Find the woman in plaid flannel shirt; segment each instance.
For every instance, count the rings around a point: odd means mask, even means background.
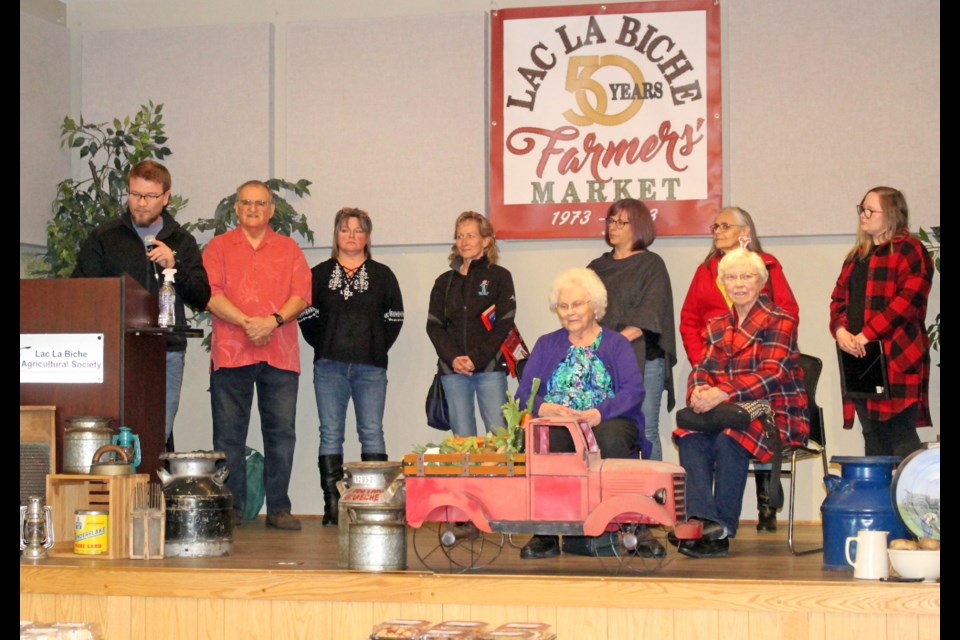
[[[756,253],[741,248],[726,253],[719,263],[718,280],[733,303],[730,312],[707,322],[705,355],[689,376],[688,404],[695,412],[704,413],[725,402],[768,400],[774,413],[774,421],[784,446],[802,445],[809,432],[806,396],[798,363],[799,353],[796,341],[796,319],[760,295],[769,276],[761,256]],[[675,431],[681,464],[687,472],[687,514],[705,522],[701,540],[680,542],[679,552],[692,557],[721,557],[727,555],[730,537],[734,537],[737,530],[750,458],[765,462],[771,458],[774,444],[764,433],[759,420],[754,420],[746,430],[738,431],[729,429],[715,433]]]
[[[924,323],[933,273],[932,261],[920,242],[909,235],[907,204],[901,191],[888,187],[877,187],[868,191],[857,208],[859,223],[856,243],[846,258],[832,295],[830,329],[843,352],[859,357],[866,355],[865,346],[869,341],[880,340],[887,359],[889,399],[844,399],[844,429],[852,428],[854,410],[863,428],[866,455],[888,455],[905,456],[921,447],[916,427],[931,425],[928,394],[930,361],[929,342]]]

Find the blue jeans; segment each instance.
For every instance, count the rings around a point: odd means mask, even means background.
[[[686,471],[686,501],[688,517],[695,517],[721,523],[725,526],[730,537],[734,537],[738,527],[750,456],[746,449],[731,438],[721,433],[692,433],[677,439],[679,450],[680,463]]]
[[[229,473],[226,484],[234,496],[234,510],[243,513],[246,494],[246,473],[245,448],[249,425],[254,389],[256,389],[264,446],[264,474],[267,510],[270,514],[292,509],[288,493],[292,469],[296,437],[296,408],[299,379],[299,373],[274,368],[263,361],[254,365],[232,368],[220,368],[211,373],[211,394],[214,448],[224,452]]]
[[[485,428],[488,433],[501,426],[505,426],[501,407],[506,401],[507,381],[505,372],[493,372],[475,373],[471,376],[456,374],[441,375],[441,381],[447,401],[453,434],[457,436],[477,436],[477,429],[475,418],[474,401],[475,396]]]
[[[165,442],[171,438],[180,399],[185,361],[185,351],[167,351],[166,356],[166,395],[165,418]]]
[[[382,422],[385,404],[387,383],[386,369],[373,365],[341,362],[327,359],[318,359],[314,364],[314,387],[320,422],[320,455],[342,455],[345,435],[345,422],[348,404],[352,397],[356,419],[356,423],[362,454],[386,454]]]
[[[657,460],[662,460],[662,447],[659,432],[659,425],[661,400],[665,387],[665,358],[644,361],[643,379],[645,394],[641,409],[645,424],[645,437],[652,445],[652,450],[648,459]]]

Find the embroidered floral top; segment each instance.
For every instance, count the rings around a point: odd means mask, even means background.
[[[547,384],[547,390],[544,400],[550,403],[559,404],[576,410],[583,411],[591,409],[614,396],[612,379],[604,364],[597,354],[603,335],[602,331],[590,346],[570,346],[564,359],[555,370]]]
[[[300,315],[298,321],[305,339],[314,349],[314,361],[321,358],[343,362],[373,365],[386,368],[388,363],[387,353],[398,337],[404,318],[402,296],[396,277],[387,266],[369,259],[353,272],[348,271],[334,258],[319,264],[312,269],[313,304]]]

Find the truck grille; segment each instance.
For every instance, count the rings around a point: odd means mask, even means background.
[[[681,521],[686,520],[686,494],[685,473],[673,474],[673,483],[675,507],[675,516],[676,520]]]

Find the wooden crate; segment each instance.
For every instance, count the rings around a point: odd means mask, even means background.
[[[526,475],[526,455],[522,453],[461,453],[439,454],[414,453],[403,456],[403,474],[409,477],[418,476],[520,476]]]
[[[132,528],[131,514],[136,487],[148,484],[148,474],[140,474],[120,476],[70,474],[52,474],[47,477],[46,491],[48,502],[52,507],[55,543],[50,555],[59,556],[73,556],[75,515],[76,510],[103,510],[109,512],[108,551],[104,555],[92,556],[111,559],[129,557]]]

